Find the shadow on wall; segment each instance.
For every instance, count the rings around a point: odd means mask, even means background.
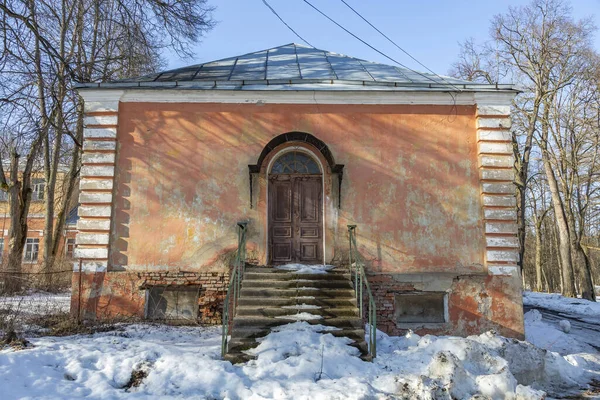
[[[263,211],[249,208],[249,182],[247,165],[255,163],[265,144],[281,133],[291,131],[310,132],[328,145],[338,163],[345,164],[342,192],[342,207],[339,213],[335,248],[344,249],[347,243],[345,228],[347,223],[358,224],[361,249],[377,271],[417,271],[461,268],[465,271],[482,271],[484,240],[477,165],[477,150],[473,106],[349,106],[318,105],[252,105],[123,103],[120,110],[119,149],[116,190],[113,265],[142,269],[148,267],[206,267],[218,258],[219,252],[236,245],[235,222],[249,219],[252,230],[248,238],[262,254],[266,236]]]

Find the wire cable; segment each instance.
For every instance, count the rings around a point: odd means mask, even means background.
[[[312,4],[307,0],[302,0],[307,4],[323,16],[343,30],[370,48],[391,61],[410,71],[423,77],[437,84],[441,83],[431,77],[419,72],[412,69],[393,58],[384,53],[353,33],[343,26],[334,20]],[[456,90],[460,91],[460,89],[450,84]],[[443,83],[442,81],[441,85],[450,85],[447,83]]]
[[[266,0],[262,0],[263,4],[270,9],[273,14],[291,31],[301,40],[309,46],[313,48],[315,47],[311,44],[296,32],[291,26],[286,23],[283,19],[273,8]]]
[[[458,90],[461,90],[455,86],[433,71],[401,47],[394,41],[385,34],[375,26],[344,0],[340,0],[343,3],[358,16],[376,31],[380,34],[385,38],[397,48],[416,62],[421,66],[444,82]]]

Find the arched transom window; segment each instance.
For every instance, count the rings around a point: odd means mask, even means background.
[[[315,160],[303,152],[293,151],[284,154],[275,160],[271,170],[271,174],[320,174],[321,172],[319,167]]]

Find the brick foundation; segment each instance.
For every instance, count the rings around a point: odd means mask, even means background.
[[[377,328],[391,335],[402,335],[410,328],[418,334],[453,335],[467,336],[493,330],[505,336],[524,339],[524,332],[522,306],[522,295],[518,276],[478,275],[448,277],[443,275],[439,280],[448,280],[450,287],[446,290],[441,290],[437,279],[432,279],[430,285],[438,285],[432,291],[444,291],[448,293],[448,306],[447,313],[448,319],[446,323],[402,324],[397,324],[395,320],[395,295],[399,293],[416,292],[423,291],[423,282],[402,282],[402,275],[380,274],[369,276],[369,282],[377,304]]]
[[[73,273],[73,289],[71,309],[73,314],[77,315],[78,307],[83,318],[113,319],[144,318],[145,289],[151,287],[195,287],[199,288],[198,315],[198,322],[205,324],[220,324],[223,301],[226,295],[227,286],[229,281],[229,272],[215,271],[196,272],[186,271],[157,271],[155,272],[104,272],[92,273],[82,272],[81,277],[81,285],[82,289],[81,304],[79,306],[79,273]]]

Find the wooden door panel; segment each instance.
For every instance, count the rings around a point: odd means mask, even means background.
[[[276,184],[272,185],[274,190],[272,192],[272,200],[274,207],[274,211],[272,214],[272,221],[275,223],[291,223],[292,221],[293,206],[292,181],[283,181],[277,180]]]
[[[299,180],[299,195],[300,223],[320,223],[321,195],[321,180],[309,179],[311,180],[304,179]]]
[[[270,179],[269,192],[269,238],[271,263],[276,264],[282,264],[292,262],[294,258],[294,247],[292,226],[293,218],[293,181],[288,177],[276,175]]]
[[[310,264],[322,263],[322,182],[321,177],[314,177],[302,176],[297,179],[295,189],[297,219],[295,228],[297,233],[295,237],[296,246],[299,262]]]
[[[300,262],[310,264],[321,263],[323,254],[322,209],[322,180],[320,176],[278,174],[269,177],[269,228],[270,262],[274,265],[293,262]]]

